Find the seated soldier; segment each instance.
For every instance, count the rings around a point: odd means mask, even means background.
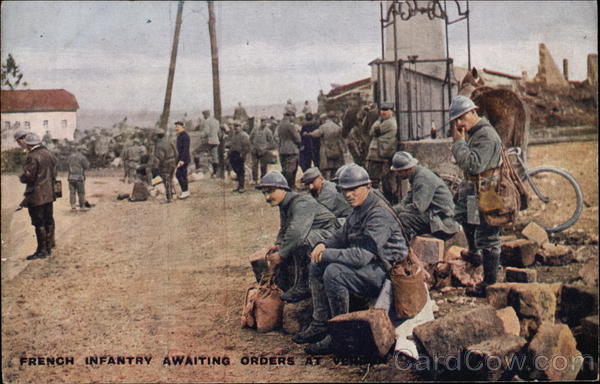
[[[359,166],[348,166],[339,177],[338,188],[342,190],[347,201],[353,210],[342,227],[335,232],[333,236],[318,244],[311,253],[311,263],[309,267],[309,281],[313,302],[313,318],[311,324],[304,330],[294,335],[293,340],[297,343],[312,343],[304,350],[310,354],[327,354],[332,352],[332,338],[327,333],[326,320],[349,311],[349,293],[375,298],[379,295],[387,275],[386,268],[407,256],[408,251],[399,222],[390,207],[373,192],[370,179],[366,170]]]
[[[269,249],[268,260],[270,268],[276,266],[283,262],[287,264],[293,263],[295,274],[293,287],[287,290],[282,296],[283,300],[289,302],[298,302],[311,296],[308,287],[308,272],[309,254],[315,245],[331,236],[338,226],[335,216],[327,209],[309,196],[292,192],[284,176],[279,171],[271,171],[264,176],[256,187],[265,195],[266,201],[273,207],[278,206],[280,213],[280,228],[275,245]]]
[[[461,230],[460,226],[454,219],[454,207],[453,196],[445,182],[437,175],[426,167],[418,165],[418,161],[408,152],[400,151],[395,153],[390,170],[398,174],[401,180],[409,179],[411,188],[405,199],[394,207],[410,241],[415,235],[430,234],[444,240],[448,239]]]
[[[320,171],[317,167],[311,167],[302,176],[301,181],[304,185],[308,185],[311,195],[320,203],[332,212],[342,224],[346,217],[351,213],[352,209],[341,194],[336,190],[336,185],[332,182],[325,180]]]

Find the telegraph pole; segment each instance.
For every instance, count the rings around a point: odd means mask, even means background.
[[[208,24],[211,48],[212,69],[213,91],[214,117],[221,123],[221,108],[220,87],[219,76],[218,53],[218,49],[215,22],[214,2],[210,0],[207,1],[209,17]],[[219,176],[224,179],[224,145],[223,140],[220,140],[218,152],[219,154]]]
[[[159,125],[164,131],[166,129],[170,112],[170,108],[172,91],[175,71],[179,38],[182,21],[182,15],[184,0],[179,0],[178,9],[176,19],[176,24],[173,41],[171,57],[169,69],[167,85],[163,109]]]

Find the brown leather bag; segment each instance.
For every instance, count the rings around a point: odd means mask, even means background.
[[[273,281],[273,276],[271,273],[267,278],[267,280],[256,286],[250,287],[247,291],[245,297],[241,320],[242,327],[256,328],[260,332],[267,332],[272,330],[281,326],[283,314],[283,308],[284,304],[281,298],[282,290],[275,285]]]
[[[408,255],[402,261],[395,264],[390,271],[389,275],[392,285],[394,297],[394,304],[396,313],[399,317],[406,318],[411,318],[417,315],[424,307],[428,299],[428,293],[425,281],[426,277],[426,273],[423,267],[413,251],[409,248]]]

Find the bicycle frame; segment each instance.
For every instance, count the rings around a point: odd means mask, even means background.
[[[533,181],[529,176],[527,172],[527,168],[525,160],[522,157],[522,152],[520,147],[512,147],[507,150],[507,155],[515,155],[519,164],[523,169],[523,173],[521,176],[521,178],[527,181],[531,187],[538,198],[544,203],[549,203],[550,199],[542,194],[539,190],[536,185]]]

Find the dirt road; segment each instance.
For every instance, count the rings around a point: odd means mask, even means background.
[[[117,176],[90,176],[86,184],[89,200],[98,204],[90,212],[71,212],[66,197],[54,204],[57,227],[57,248],[50,259],[29,261],[23,259],[35,249],[33,231],[25,211],[13,213],[23,188],[14,175],[2,175],[2,381],[9,383],[49,382],[121,382],[360,381],[366,367],[336,365],[332,358],[323,358],[319,365],[308,365],[301,347],[291,342],[290,337],[279,332],[263,334],[240,328],[239,320],[244,291],[254,280],[246,256],[274,240],[278,225],[278,211],[264,203],[262,195],[251,189],[243,195],[231,193],[234,184],[229,181],[204,180],[190,184],[191,198],[166,205],[154,200],[138,203],[115,200],[118,193],[129,192],[129,187],[119,181]],[[583,229],[598,232],[597,142],[532,147],[532,164],[547,162],[570,169],[582,183],[589,205],[574,230]],[[73,365],[29,365],[35,358],[73,357]],[[178,366],[164,365],[164,359],[177,356],[197,357],[196,364]],[[111,364],[111,360],[90,364],[95,356],[142,358],[120,360],[126,364]],[[262,356],[286,357],[267,365],[245,363]],[[366,380],[375,380],[371,372]],[[210,364],[198,357],[208,357]]]

